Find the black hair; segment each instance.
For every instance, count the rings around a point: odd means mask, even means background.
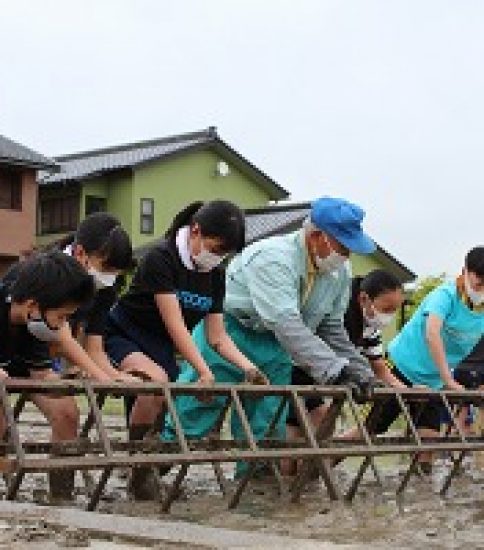
[[[372,299],[373,299],[382,294],[389,291],[394,291],[402,288],[402,285],[395,275],[387,271],[380,269],[375,269],[367,274],[365,277],[359,277],[355,278],[354,283],[359,281],[359,290],[364,292]],[[352,291],[356,291],[353,287]]]
[[[402,288],[401,282],[390,272],[380,269],[375,269],[363,277],[359,276],[353,278],[351,288],[351,294],[347,311],[345,315],[345,327],[352,342],[356,344],[361,337],[363,332],[364,322],[363,313],[359,301],[359,295],[363,290],[372,300],[385,292],[394,291]]]
[[[179,229],[185,226],[197,223],[200,227],[202,236],[207,237],[212,237],[220,239],[222,243],[224,251],[229,252],[240,252],[245,244],[245,219],[243,211],[236,205],[229,201],[219,199],[204,203],[200,201],[194,202],[190,204],[176,215],[165,237],[169,239],[174,239]]]
[[[106,266],[120,270],[127,270],[133,268],[135,265],[133,254],[132,244],[129,236],[115,216],[105,212],[97,212],[86,217],[80,224],[77,231],[68,235],[54,244],[55,248],[63,250],[66,246],[78,244],[82,246],[87,254],[96,254],[102,258]]]
[[[465,261],[465,266],[467,269],[469,271],[476,274],[480,278],[484,278],[484,246],[478,246],[470,250],[466,256]]]
[[[18,268],[15,274],[15,278],[9,286],[9,292],[13,302],[22,303],[30,299],[35,300],[42,312],[67,305],[79,305],[89,302],[94,296],[95,288],[93,279],[74,258],[58,251],[40,253],[31,258],[18,263]]]

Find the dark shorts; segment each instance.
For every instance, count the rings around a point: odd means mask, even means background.
[[[154,333],[151,333],[141,329],[132,323],[117,305],[110,312],[107,320],[105,336],[105,347],[106,351],[114,365],[118,366],[130,353],[141,352],[163,368],[167,374],[170,381],[175,381],[178,375],[179,369],[176,361],[172,342],[165,339]]]
[[[414,423],[417,428],[426,428],[438,431],[440,430],[441,421],[443,406],[439,398],[430,398],[426,400],[416,402],[406,401],[407,408]],[[401,409],[396,398],[390,397],[373,405],[366,419],[365,424],[369,432],[373,434],[381,434],[386,432],[394,421],[401,415]],[[393,374],[402,382],[410,388],[413,384],[401,373],[397,369],[393,369]]]
[[[0,364],[0,368],[1,368],[7,373],[9,377],[14,378],[29,378],[31,375],[31,371],[53,370],[53,362],[49,360],[42,362],[33,364],[26,360],[25,361],[19,358],[11,361],[7,364]]]
[[[378,434],[386,432],[393,422],[397,419],[401,412],[398,402],[395,398],[391,397],[386,400],[372,406],[365,422],[367,427],[371,433]],[[417,428],[428,428],[438,431],[440,427],[443,406],[438,398],[436,399],[430,399],[425,402],[408,402],[407,405],[411,416]],[[296,366],[293,370],[292,384],[296,385],[315,385],[315,381],[310,376]],[[305,403],[307,411],[310,412],[315,409],[324,404],[324,398],[306,398]],[[294,426],[299,426],[299,422],[292,406],[290,406],[287,422],[287,424]],[[402,374],[394,368],[393,374],[408,387],[412,386],[411,382]]]
[[[294,366],[292,372],[292,376],[291,385],[318,385],[313,378],[299,367]],[[310,412],[315,409],[324,404],[324,398],[320,397],[308,397],[303,399],[307,411]],[[292,402],[290,402],[287,420],[286,423],[292,426],[299,426],[299,422]]]
[[[453,374],[455,380],[464,386],[469,389],[475,388],[478,386],[484,385],[484,363],[465,363],[465,362],[458,365]]]

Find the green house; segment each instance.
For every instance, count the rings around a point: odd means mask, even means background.
[[[38,206],[37,243],[43,245],[76,228],[78,224],[86,215],[98,211],[109,211],[118,217],[131,236],[134,246],[139,247],[165,232],[174,215],[190,201],[220,198],[230,199],[243,208],[262,206],[288,197],[288,192],[220,138],[214,126],[202,131],[56,157],[61,169],[58,174],[41,174],[39,181],[39,202]]]

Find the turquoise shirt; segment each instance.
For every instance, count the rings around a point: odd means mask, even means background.
[[[435,389],[441,389],[443,385],[439,369],[432,359],[426,336],[426,321],[429,314],[434,314],[443,321],[441,335],[448,364],[452,371],[472,350],[480,340],[484,333],[484,312],[474,312],[466,306],[460,295],[455,282],[449,282],[441,285],[430,293],[423,301],[412,317],[399,333],[388,346],[388,352],[397,369],[414,384],[420,384]]]

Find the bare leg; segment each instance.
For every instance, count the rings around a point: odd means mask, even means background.
[[[52,435],[51,440],[54,442],[61,441],[76,440],[79,427],[79,411],[75,400],[72,396],[56,397],[51,397],[41,394],[32,394],[31,399],[43,414],[50,424],[52,431]],[[47,369],[40,370],[31,370],[31,378],[37,380],[59,380],[59,376],[55,373]]]
[[[168,381],[167,375],[161,366],[157,364],[141,352],[130,353],[121,363],[120,369],[125,372],[145,378],[155,382],[164,383]],[[151,425],[155,420],[161,410],[163,400],[163,396],[144,395],[137,398],[131,412],[130,421],[130,425]]]
[[[77,439],[79,425],[79,411],[75,400],[72,396],[56,397],[50,397],[46,395],[38,394],[32,394],[31,399],[47,419],[52,429],[52,442],[69,441]],[[49,481],[51,498],[64,500],[68,500],[72,499],[74,486],[75,472],[71,470],[53,470],[49,472]],[[58,375],[51,371],[46,369],[40,370],[31,370],[31,378],[39,380],[52,380],[59,379]]]
[[[136,398],[129,419],[129,440],[141,440],[149,430],[161,411],[163,403],[163,397],[159,395],[143,395]],[[133,375],[156,382],[163,383],[169,381],[166,372],[157,364],[144,354],[139,352],[130,353],[121,363],[120,369]],[[151,468],[134,468],[131,473],[129,489],[136,501],[154,500],[157,496],[157,486]]]
[[[285,476],[292,476],[296,475],[298,465],[297,460],[288,458],[289,459],[282,459],[280,462],[280,466],[281,474]],[[293,441],[298,438],[302,436],[302,431],[299,427],[290,424],[286,424],[286,441]]]

